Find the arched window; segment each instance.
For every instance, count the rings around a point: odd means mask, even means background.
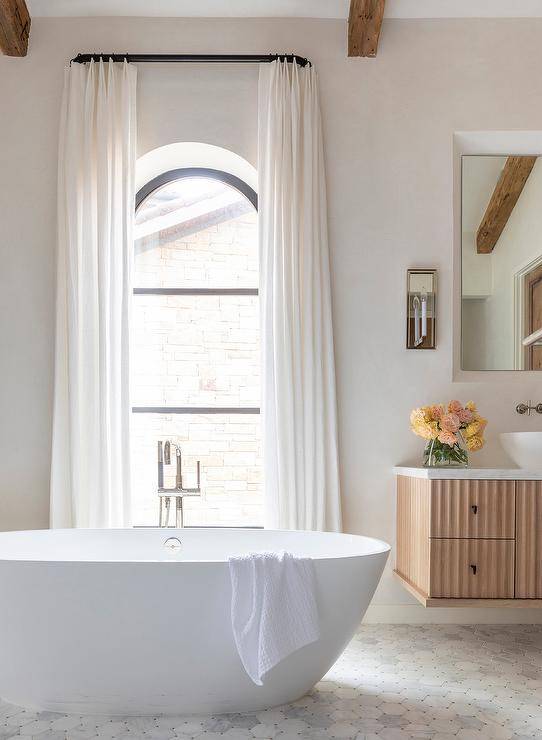
[[[189,526],[261,526],[263,515],[261,485],[258,278],[257,197],[254,191],[241,179],[216,169],[184,168],[162,174],[138,191],[136,207],[134,296],[132,323],[132,480],[134,525],[158,525],[157,466],[157,441],[171,439],[182,448],[184,485],[193,485],[196,461],[201,460],[202,496],[185,500],[185,523]],[[175,485],[174,465],[165,470],[164,486]]]

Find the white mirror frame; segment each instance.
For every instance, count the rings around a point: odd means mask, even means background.
[[[530,380],[542,380],[542,371],[506,370],[487,370],[473,371],[461,369],[461,338],[462,230],[461,226],[462,190],[461,174],[462,168],[462,157],[466,155],[493,155],[497,156],[518,155],[535,155],[542,156],[542,131],[463,131],[453,133],[453,236],[452,325],[453,345],[452,382],[524,382]]]

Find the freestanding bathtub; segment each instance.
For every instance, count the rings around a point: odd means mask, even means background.
[[[382,541],[351,535],[289,531],[193,529],[131,529],[122,530],[54,530],[0,533],[0,697],[22,706],[68,713],[128,715],[237,712],[259,710],[295,700],[308,691],[331,667],[353,635],[373,595],[388,556],[389,546]],[[228,556],[255,551],[284,550],[314,558],[322,638],[288,657],[268,674],[263,686],[256,686],[247,676],[236,651],[231,628]],[[170,549],[163,544],[171,536],[180,539],[181,549]]]

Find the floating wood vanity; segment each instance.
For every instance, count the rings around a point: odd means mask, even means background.
[[[397,541],[395,573],[402,583],[425,607],[467,606],[513,606],[542,607],[542,473],[528,473],[518,470],[416,468],[398,467],[394,469],[397,479]]]

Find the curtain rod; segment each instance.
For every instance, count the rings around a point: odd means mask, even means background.
[[[133,63],[266,63],[279,60],[297,64],[302,67],[311,66],[311,62],[306,58],[293,54],[242,54],[238,55],[218,54],[148,54],[84,53],[77,56],[70,61],[82,64],[100,60],[118,62],[126,61]]]

